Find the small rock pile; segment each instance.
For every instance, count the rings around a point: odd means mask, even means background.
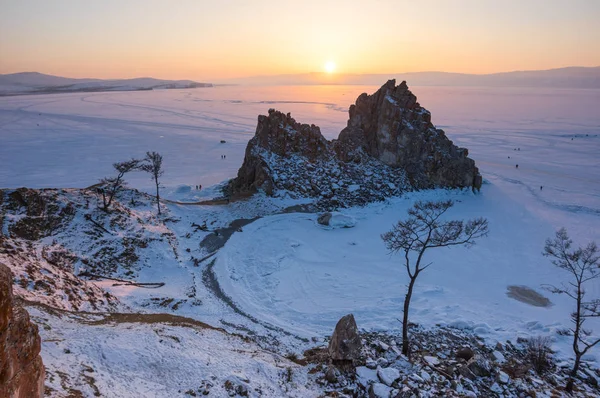
[[[397,196],[404,192],[412,189],[404,172],[400,170],[394,169],[373,158],[366,158],[358,163],[346,163],[335,158],[333,156],[311,162],[307,158],[297,155],[282,156],[263,150],[261,156],[269,167],[271,179],[268,185],[272,187],[271,193],[282,195],[289,194],[292,198],[305,197],[317,198],[324,207],[332,208],[366,204],[375,201],[381,201],[388,197]]]

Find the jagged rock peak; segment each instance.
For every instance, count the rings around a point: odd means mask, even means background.
[[[322,135],[318,126],[298,123],[289,113],[285,114],[274,109],[269,109],[268,116],[263,115],[259,115],[257,128],[253,140],[256,140],[256,145],[280,156],[287,156],[293,154],[297,154],[306,157],[312,161],[321,156],[325,155],[328,150],[328,142]]]
[[[389,80],[373,95],[361,94],[349,110],[350,117],[347,126],[340,134],[335,146],[337,155],[346,162],[367,156],[371,156],[392,167],[405,170],[413,186],[419,188],[442,187],[460,188],[472,186],[479,189],[481,185],[481,178],[473,160],[468,157],[468,149],[456,147],[446,136],[444,131],[433,126],[430,112],[420,106],[415,95],[409,90],[405,80],[396,87],[395,80]]]
[[[288,114],[271,109],[268,115],[259,115],[255,136],[248,143],[243,164],[236,177],[228,186],[229,193],[234,195],[254,192],[261,189],[271,195],[282,189],[299,195],[325,198],[335,204],[349,205],[362,204],[394,195],[410,189],[441,187],[458,188],[471,187],[479,189],[481,185],[481,177],[473,160],[467,157],[468,151],[453,144],[441,129],[437,129],[432,125],[430,113],[419,105],[415,96],[404,82],[396,87],[395,80],[390,80],[372,95],[361,94],[349,110],[350,118],[337,139],[330,142],[325,139],[317,126],[299,123]]]

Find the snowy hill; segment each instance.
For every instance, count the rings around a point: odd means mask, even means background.
[[[43,74],[36,72],[24,72],[19,73],[0,75],[0,95],[37,94],[52,93],[75,92],[118,91],[128,91],[160,89],[211,87],[211,83],[200,83],[189,80],[163,80],[146,77],[140,78],[111,80],[93,79],[75,79]]]

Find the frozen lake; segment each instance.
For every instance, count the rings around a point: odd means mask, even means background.
[[[243,159],[246,143],[254,133],[258,114],[264,114],[271,108],[291,113],[299,122],[317,124],[327,138],[334,138],[346,124],[348,107],[361,92],[373,93],[378,86],[222,86],[201,89],[21,96],[0,98],[0,187],[86,187],[111,173],[111,163],[131,157],[141,157],[148,150],[158,151],[164,155],[165,174],[164,185],[173,187],[182,184],[209,186],[235,176]],[[600,208],[600,131],[600,90],[518,89],[439,87],[411,87],[422,105],[431,111],[434,124],[443,129],[455,143],[467,147],[486,178],[497,178],[520,185],[539,195],[539,186],[544,185],[544,200],[558,205],[598,212]],[[128,178],[136,188],[148,189],[152,184],[144,174],[133,174]]]

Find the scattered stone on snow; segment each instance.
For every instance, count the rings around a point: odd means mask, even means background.
[[[362,342],[358,332],[358,328],[354,318],[353,314],[348,314],[339,320],[331,337],[328,348],[329,355],[334,362],[346,362],[353,363],[358,359],[361,354],[362,346]]]

